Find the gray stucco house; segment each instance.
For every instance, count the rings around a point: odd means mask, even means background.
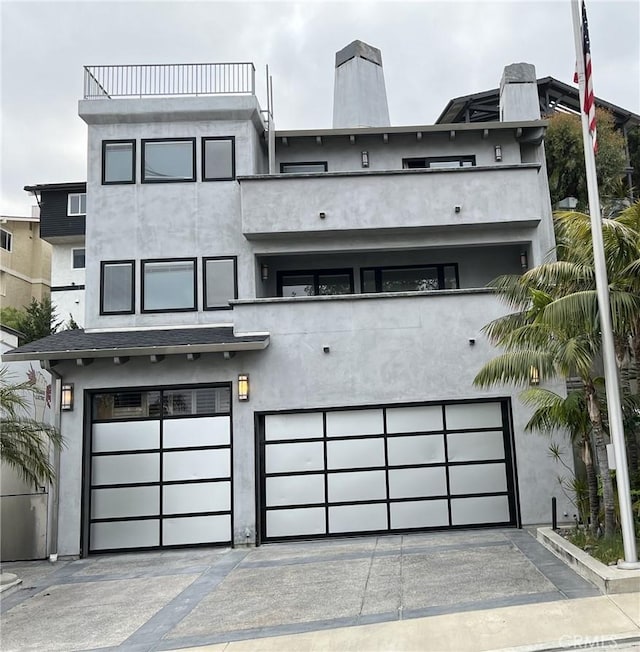
[[[450,528],[522,526],[547,520],[558,473],[542,438],[523,433],[528,414],[511,388],[481,391],[471,384],[479,368],[496,353],[481,334],[482,326],[506,311],[486,285],[499,274],[518,273],[542,261],[554,244],[535,72],[527,63],[506,67],[500,90],[500,121],[410,126],[390,126],[380,51],[358,41],[337,53],[333,129],[275,131],[270,106],[264,112],[256,99],[252,64],[204,64],[197,66],[120,66],[87,68],[79,115],[88,125],[84,329],[61,333],[14,350],[7,359],[39,359],[54,375],[65,402],[59,418],[68,445],[61,453],[55,525],[58,555],[206,544],[252,544],[275,540]]]

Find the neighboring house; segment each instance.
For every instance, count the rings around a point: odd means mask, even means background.
[[[255,95],[253,64],[224,64],[86,67],[85,94],[78,111],[88,126],[85,329],[56,334],[8,353],[7,360],[39,360],[60,379],[68,394],[60,416],[66,445],[60,457],[59,555],[204,544],[241,544],[287,539],[452,528],[517,526],[548,521],[551,496],[558,496],[561,515],[571,509],[557,488],[557,470],[544,439],[523,432],[529,415],[512,387],[479,390],[471,384],[479,368],[497,353],[481,334],[483,325],[508,311],[486,285],[499,274],[516,274],[541,262],[555,244],[542,142],[546,123],[540,119],[534,67],[522,64],[507,67],[500,97],[503,121],[390,127],[380,52],[358,41],[337,53],[333,128],[274,132],[271,109],[262,110]]]
[[[15,469],[0,462],[0,521],[2,525],[0,540],[0,560],[5,561],[40,559],[47,557],[49,489],[46,485],[35,487],[24,481]],[[29,380],[38,389],[38,393],[29,393],[25,395],[27,403],[24,415],[46,423],[52,423],[53,415],[51,403],[51,377],[49,373],[41,369],[39,363],[19,362],[2,362],[9,374],[6,381],[16,384]],[[10,328],[0,324],[0,353],[4,354],[17,346],[19,338],[22,334]]]
[[[39,301],[49,296],[51,273],[51,246],[41,238],[39,230],[39,216],[28,217],[2,216],[0,220],[0,306],[20,309],[30,304],[33,298]]]
[[[26,186],[25,190],[33,194],[38,202],[40,213],[40,232],[41,238],[52,245],[51,268],[51,292],[52,302],[58,319],[67,324],[73,319],[81,327],[84,323],[85,252],[86,186],[86,182],[61,183]]]

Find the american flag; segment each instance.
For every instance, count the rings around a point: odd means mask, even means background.
[[[589,133],[591,134],[594,153],[598,151],[597,141],[597,137],[595,107],[595,102],[593,89],[592,68],[587,16],[585,4],[583,0],[582,5],[581,33],[582,39],[582,50],[584,62],[585,78],[584,101],[583,109],[588,118]],[[574,82],[579,83],[577,69],[574,78]]]

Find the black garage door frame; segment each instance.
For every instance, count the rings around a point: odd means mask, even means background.
[[[269,542],[320,539],[432,531],[478,529],[509,527],[521,528],[521,518],[512,409],[510,397],[494,397],[488,398],[397,403],[365,404],[335,407],[261,411],[254,414],[256,462],[255,466],[256,478],[256,545]],[[484,496],[507,494],[510,518],[507,522],[451,525],[451,499],[472,497],[476,494],[459,494],[433,497],[434,500],[446,498],[448,503],[449,525],[444,526],[401,529],[378,529],[362,531],[329,533],[328,512],[330,506],[386,503],[388,516],[391,504],[416,499],[402,498],[389,498],[389,469],[445,466],[448,486],[449,480],[449,467],[475,464],[471,462],[448,462],[446,435],[450,432],[461,433],[468,432],[495,431],[495,428],[446,429],[445,406],[500,403],[502,415],[502,427],[505,459],[483,460],[479,463],[505,462],[507,490],[503,492],[477,494]],[[270,510],[304,507],[325,507],[326,533],[268,537],[266,530],[267,525],[266,484],[267,477],[287,474],[267,474],[265,466],[266,459],[265,416],[310,413],[323,413],[324,447],[325,466],[323,470],[297,471],[296,475],[311,475],[323,473],[325,478],[325,499],[323,503],[298,504],[279,507],[269,507]],[[387,438],[394,436],[387,433],[386,408],[441,406],[443,411],[443,430],[445,445],[445,462],[441,464],[363,467],[348,469],[327,469],[327,444],[326,413],[332,412],[383,409],[385,451],[388,451]],[[327,500],[327,476],[332,473],[356,471],[385,470],[387,486],[387,498],[380,500],[353,501],[342,503],[332,503]],[[303,443],[311,441],[307,437],[298,439],[287,439],[286,443]],[[367,439],[372,435],[351,435],[348,440]],[[330,437],[334,441],[340,437]]]

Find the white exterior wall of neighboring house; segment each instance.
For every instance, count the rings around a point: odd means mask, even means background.
[[[57,318],[65,324],[70,322],[71,316],[80,327],[84,326],[85,280],[85,267],[74,268],[74,251],[85,250],[84,239],[80,239],[76,242],[71,244],[65,243],[57,243],[52,246],[52,300],[56,313]],[[76,256],[76,265],[79,260]]]

